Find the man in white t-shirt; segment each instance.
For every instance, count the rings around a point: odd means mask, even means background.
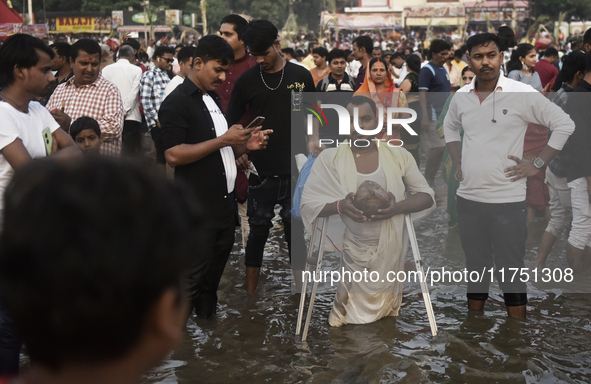
[[[470,68],[475,74],[474,81],[458,90],[451,101],[444,122],[445,140],[455,168],[455,178],[460,184],[457,194],[458,224],[469,276],[468,285],[468,306],[470,310],[483,311],[494,269],[502,291],[509,317],[525,319],[527,298],[526,287],[523,277],[513,278],[508,271],[523,271],[527,235],[526,208],[526,178],[537,174],[562,148],[576,126],[566,113],[530,86],[504,77],[501,70],[504,55],[499,51],[500,43],[498,35],[487,33],[472,36],[467,42]],[[522,160],[525,134],[529,123],[541,124],[553,131],[547,146],[534,161]],[[460,128],[464,129],[463,141],[460,136]]]
[[[0,119],[1,123],[0,128],[0,223],[2,220],[4,191],[10,181],[15,170],[23,166],[32,160],[50,155],[64,159],[71,159],[83,155],[70,136],[62,130],[56,118],[69,126],[69,121],[62,111],[48,111],[35,100],[45,95],[55,78],[51,71],[51,60],[56,54],[40,40],[29,35],[17,34],[8,38],[0,48]],[[20,340],[14,331],[10,320],[4,315],[0,304],[0,377],[18,372]]]

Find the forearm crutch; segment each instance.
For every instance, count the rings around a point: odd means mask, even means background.
[[[329,218],[325,217],[322,224],[321,236],[316,264],[315,273],[313,275],[318,276],[321,268],[327,231]],[[314,304],[319,279],[313,279],[313,285],[305,321],[302,337],[302,341],[306,340]],[[312,259],[318,226],[319,217],[314,221],[313,228],[313,234],[309,245],[308,256],[306,260],[306,271],[308,274],[304,273],[303,277],[307,275],[310,276],[310,272],[311,266],[310,262]],[[307,286],[307,280],[303,278],[301,296],[296,329],[296,335],[300,334],[304,306]]]
[[[408,233],[417,272],[420,277],[420,284],[427,312],[433,337],[437,335],[437,327],[429,292],[424,274],[417,240],[410,214],[405,214],[405,221]]]

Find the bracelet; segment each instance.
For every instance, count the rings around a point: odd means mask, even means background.
[[[341,201],[343,200],[338,200],[336,204],[336,209],[338,214],[341,215],[342,215],[341,208],[340,210],[341,205]]]

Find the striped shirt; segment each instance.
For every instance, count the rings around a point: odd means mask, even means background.
[[[99,73],[98,78],[91,84],[78,87],[74,84],[75,77],[59,85],[52,95],[46,107],[50,111],[64,108],[64,112],[70,117],[72,122],[83,116],[91,117],[98,122],[101,132],[101,154],[119,156],[121,151],[121,138],[124,120],[124,114],[123,103],[120,92],[117,86],[107,80]]]

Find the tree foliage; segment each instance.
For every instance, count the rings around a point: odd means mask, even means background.
[[[546,15],[550,15],[553,20],[557,19],[560,12],[566,12],[568,16],[566,20],[568,21],[572,17],[581,20],[588,20],[591,15],[591,1],[587,0],[530,0],[530,5],[532,10],[533,16]]]

